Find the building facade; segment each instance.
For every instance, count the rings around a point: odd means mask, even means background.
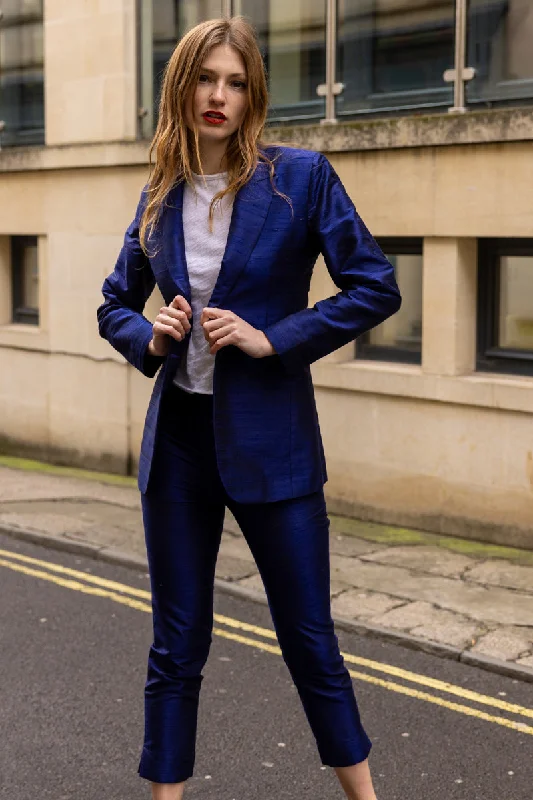
[[[245,14],[255,25],[269,75],[271,98],[269,138],[324,152],[336,168],[365,222],[394,264],[404,301],[401,312],[374,331],[312,366],[328,468],[327,496],[331,510],[368,518],[533,547],[533,47],[533,3],[524,0],[202,0],[3,0],[0,30],[0,449],[67,463],[121,472],[134,472],[151,382],[134,371],[98,335],[95,315],[103,279],[112,270],[147,174],[148,145],[153,132],[161,70],[180,35],[198,21],[224,14]],[[321,261],[314,273],[310,303],[337,291]],[[153,320],[162,301],[155,291],[144,313]]]

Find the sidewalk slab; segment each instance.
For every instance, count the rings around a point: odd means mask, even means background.
[[[417,546],[400,546],[381,549],[370,554],[362,554],[362,560],[386,565],[388,564],[438,575],[452,577],[460,577],[470,567],[476,566],[476,562],[470,557],[444,550],[441,548],[421,545]]]
[[[492,623],[522,625],[533,625],[533,593],[520,593],[507,589],[481,586],[446,577],[429,575],[404,568],[367,563],[335,555],[331,557],[332,577],[346,583],[351,583],[359,588],[378,592],[385,586],[389,595],[401,598],[425,601],[430,604],[466,615],[473,619]]]
[[[333,614],[346,618],[373,619],[396,607],[405,605],[405,601],[382,593],[366,592],[362,592],[358,589],[350,589],[336,596],[332,602],[332,608]]]
[[[533,591],[533,567],[522,566],[499,560],[490,561],[474,566],[465,574],[465,578],[469,581],[473,581],[484,584],[522,590],[528,592]]]
[[[413,635],[463,648],[471,645],[485,630],[482,626],[465,617],[437,608],[426,602],[415,601],[396,608],[371,619],[374,624],[405,630]]]
[[[533,627],[527,628],[515,628],[503,626],[492,631],[485,636],[471,648],[472,652],[479,653],[504,660],[517,660],[523,657],[527,657],[533,648]]]

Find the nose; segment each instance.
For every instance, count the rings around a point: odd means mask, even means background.
[[[225,102],[225,95],[223,81],[219,81],[214,84],[211,94],[211,99],[215,102],[220,104]]]

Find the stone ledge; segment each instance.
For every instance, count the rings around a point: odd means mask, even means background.
[[[528,141],[533,140],[533,108],[526,107],[504,108],[506,109],[470,111],[464,114],[452,114],[446,113],[400,116],[349,121],[344,121],[331,125],[290,125],[268,128],[267,141],[279,141],[295,147],[320,151],[326,153],[424,147]]]
[[[502,375],[495,373],[474,373],[470,375],[449,376],[425,374],[420,367],[387,363],[352,360],[347,362],[318,362],[312,366],[313,382],[316,388],[336,389],[460,405],[466,405],[505,411],[533,413],[533,379],[527,376],[519,377]]]
[[[282,143],[290,146],[330,153],[478,144],[513,143],[533,140],[533,107],[515,107],[492,110],[470,111],[466,114],[456,115],[445,113],[388,117],[342,121],[335,125],[305,125],[299,124],[278,126],[272,125],[265,131],[265,141]],[[132,140],[45,146],[11,147],[0,150],[0,172],[14,172],[43,170],[148,166],[149,140]]]
[[[125,167],[142,166],[147,167],[148,161],[149,142],[143,140],[129,142],[123,141],[64,145],[36,146],[5,148],[0,151],[0,172],[12,172],[115,167]]]

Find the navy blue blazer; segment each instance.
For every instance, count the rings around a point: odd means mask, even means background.
[[[226,249],[209,305],[230,310],[267,335],[277,353],[257,360],[231,344],[215,354],[213,385],[214,428],[218,469],[227,492],[234,500],[245,503],[270,502],[300,496],[317,490],[328,480],[309,364],[358,337],[397,311],[401,302],[392,267],[362,222],[330,162],[319,153],[288,148],[268,149],[269,156],[277,153],[275,183],[278,190],[290,198],[292,206],[273,191],[266,166],[260,163],[251,179],[236,195]],[[185,257],[182,212],[183,182],[170,191],[157,228],[150,242],[150,258],[143,253],[139,241],[139,222],[145,199],[143,192],[134,221],[128,228],[114,271],[103,283],[104,302],[97,311],[100,334],[137,369],[152,378],[160,368],[148,408],[140,456],[138,482],[141,492],[146,491],[157,432],[161,394],[170,386],[180,359],[186,356],[190,333],[180,343],[172,339],[170,353],[163,360],[146,354],[153,326],[141,313],[156,283],[168,305],[177,293],[192,301]],[[340,292],[307,308],[311,275],[319,252],[323,253],[327,269]]]

